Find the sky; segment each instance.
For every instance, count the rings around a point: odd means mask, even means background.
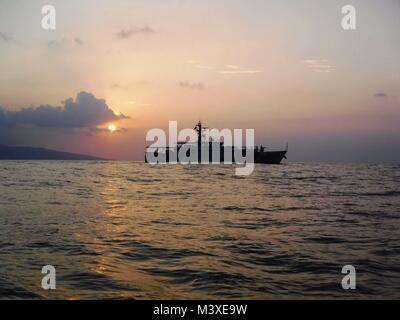
[[[295,161],[400,161],[400,0],[217,0],[93,0],[47,1],[0,0],[0,145],[44,147],[122,160],[143,160],[146,132],[153,128],[167,128],[169,120],[177,120],[180,128],[193,128],[199,119],[211,128],[254,128],[257,143],[280,149],[289,144],[289,159]],[[341,23],[343,6],[349,4],[356,8],[357,30],[343,30]],[[41,8],[48,3],[56,8],[56,30],[43,30]],[[115,130],[107,129],[112,124]]]

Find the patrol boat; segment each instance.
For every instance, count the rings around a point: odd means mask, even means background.
[[[235,152],[237,152],[237,148],[230,146],[225,146],[224,142],[204,141],[204,131],[208,129],[202,125],[201,120],[195,127],[194,129],[197,133],[197,143],[183,142],[178,142],[176,146],[155,147],[146,147],[145,158],[146,163],[152,162],[148,160],[155,157],[163,158],[162,162],[168,163],[175,162],[179,162],[177,155],[183,146],[194,148],[197,150],[198,159],[197,163],[213,163],[215,160],[213,154],[218,151],[219,155],[219,159],[218,163],[225,163],[225,155],[232,153],[232,162],[235,163]],[[270,151],[261,145],[251,149],[246,147],[242,147],[242,156],[245,157],[247,152],[254,152],[254,163],[261,164],[280,164],[283,159],[287,159],[288,145],[287,145],[285,150],[279,151]],[[204,150],[208,151],[208,158],[203,156]],[[190,154],[190,148],[188,148],[187,155],[189,158]]]

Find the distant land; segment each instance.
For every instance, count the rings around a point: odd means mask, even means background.
[[[86,155],[70,153],[59,151],[51,150],[43,148],[24,147],[4,146],[0,146],[0,160],[108,160],[106,159],[100,158]]]

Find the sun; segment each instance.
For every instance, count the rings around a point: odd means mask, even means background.
[[[108,130],[112,133],[116,131],[117,129],[118,128],[114,125],[112,124],[108,126]]]

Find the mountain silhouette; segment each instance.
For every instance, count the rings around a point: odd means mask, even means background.
[[[70,153],[66,152],[47,149],[43,148],[25,147],[4,146],[0,146],[0,160],[108,160],[102,158],[79,154]]]

